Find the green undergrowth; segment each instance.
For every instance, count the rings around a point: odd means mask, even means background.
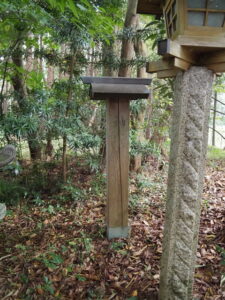
[[[208,149],[207,155],[207,159],[212,161],[213,160],[221,160],[225,159],[225,150],[214,147],[213,146],[209,146]]]

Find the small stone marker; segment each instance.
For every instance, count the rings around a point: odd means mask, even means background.
[[[129,163],[129,101],[139,99],[148,98],[150,93],[146,86],[150,84],[151,79],[129,78],[95,77],[82,77],[83,82],[86,83],[91,84],[90,93],[91,99],[96,100],[107,100],[106,131],[106,153],[107,175],[107,199],[106,212],[107,236],[109,239],[116,238],[126,238],[129,236],[128,215],[128,185]]]
[[[4,148],[0,149],[0,167],[4,167],[5,166],[14,160],[16,156],[16,148],[12,145],[6,145]],[[6,205],[4,203],[0,203],[0,220],[4,218],[6,214]]]
[[[203,187],[204,169],[207,147],[208,125],[213,79],[213,72],[203,67],[193,67],[184,73],[180,72],[177,76],[175,84],[175,94],[172,129],[169,173],[168,180],[167,203],[164,232],[163,251],[161,263],[160,294],[160,300],[188,300],[192,299],[192,290],[196,257],[201,205],[201,195]]]
[[[9,144],[10,145],[6,145],[4,148],[0,149],[0,167],[4,167],[5,166],[14,160],[16,156],[16,150],[14,146]]]
[[[4,203],[0,203],[0,220],[1,220],[5,217],[6,213],[6,205]]]

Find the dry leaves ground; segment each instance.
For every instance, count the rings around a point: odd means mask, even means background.
[[[64,199],[65,195],[58,195],[35,205],[31,207],[23,204],[16,208],[12,208],[11,212],[0,224],[0,299],[109,299],[157,299],[159,280],[159,263],[162,250],[162,237],[164,206],[165,201],[167,165],[158,169],[158,164],[152,159],[141,175],[131,176],[130,185],[130,205],[129,212],[131,227],[131,236],[129,240],[116,240],[108,241],[105,237],[104,212],[105,208],[105,196],[102,187],[95,175],[85,174],[84,170],[77,168],[74,177],[74,182],[84,193],[86,200],[79,199],[79,192],[75,200]],[[194,291],[195,299],[225,299],[225,288],[223,288],[223,280],[225,257],[225,163],[208,167],[205,182],[197,265]]]

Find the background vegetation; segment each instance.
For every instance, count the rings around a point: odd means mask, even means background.
[[[135,15],[133,11],[135,0],[0,0],[0,146],[13,143],[17,150],[17,160],[0,171],[0,202],[7,203],[8,213],[5,223],[1,222],[0,238],[3,242],[0,247],[2,261],[9,260],[9,264],[0,274],[1,300],[11,296],[15,299],[69,299],[72,285],[76,285],[77,293],[85,299],[113,299],[119,295],[117,299],[136,299],[142,289],[142,299],[150,293],[154,296],[157,290],[161,244],[161,234],[164,206],[170,137],[169,125],[172,107],[173,79],[161,80],[153,77],[150,99],[131,102],[130,143],[130,213],[135,223],[132,243],[121,241],[109,243],[104,240],[105,162],[105,102],[90,100],[88,88],[82,84],[80,76],[118,76],[147,77],[145,70],[146,62],[157,59],[155,47],[158,40],[166,36],[163,21],[152,17]],[[219,178],[225,174],[223,170],[224,150],[216,148],[216,142],[211,135],[209,157],[209,182],[213,183],[214,191],[208,187],[205,191],[205,208],[212,208],[211,215],[216,216],[223,206],[220,202],[215,208],[211,202],[215,193],[219,193],[218,199],[224,200],[224,181]],[[223,103],[224,77],[220,76],[216,81],[214,98],[218,99],[216,108],[213,99],[210,126],[216,134],[224,136],[225,107]],[[205,251],[214,251],[214,257],[200,262],[217,264],[218,275],[215,280],[214,294],[222,282],[224,269],[218,265],[218,256],[224,257],[224,241],[208,242],[202,237]],[[200,282],[196,294],[207,295],[208,291],[205,276],[209,269],[204,272],[199,269]],[[121,265],[132,266],[130,272],[137,274],[136,280],[123,274],[116,278]],[[212,228],[213,234],[218,230],[218,224],[208,224],[208,216],[205,210],[204,225]],[[101,281],[102,272],[106,272],[106,283]],[[152,271],[147,261],[151,258]],[[98,268],[103,260],[106,265]],[[113,261],[118,268],[113,270]],[[143,231],[147,236],[143,240]]]

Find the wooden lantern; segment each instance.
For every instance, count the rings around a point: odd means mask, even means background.
[[[141,13],[157,15],[163,15],[165,20],[168,40],[159,42],[158,53],[164,57],[163,66],[161,60],[160,65],[155,64],[149,65],[148,70],[150,73],[163,71],[166,76],[167,74],[166,70],[173,70],[171,76],[176,75],[176,70],[179,69],[187,70],[192,65],[206,66],[216,72],[225,72],[225,0],[151,0],[139,0],[138,7],[138,12]],[[161,72],[158,77],[164,77]],[[171,69],[171,64],[174,67]]]
[[[224,24],[225,18],[225,0],[179,0],[173,0],[171,1],[167,0],[163,10],[166,22],[167,32],[168,37],[173,40],[176,39],[180,44],[185,46],[210,47],[214,47],[218,48],[225,47],[225,28]]]

